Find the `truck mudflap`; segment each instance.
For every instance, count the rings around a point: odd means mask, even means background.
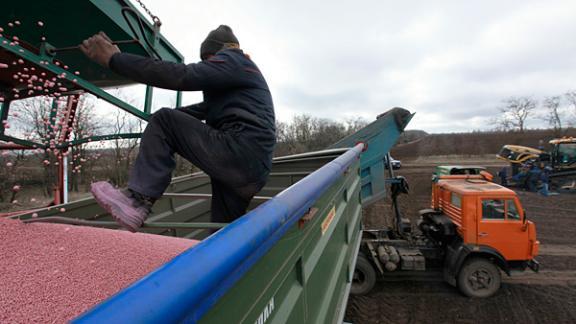
[[[476,245],[467,245],[460,242],[448,246],[444,266],[444,270],[443,272],[444,280],[453,286],[457,286],[456,278],[465,261],[472,255],[490,259],[497,265],[509,276],[511,275],[510,268],[507,261],[505,259],[498,251],[488,246]]]

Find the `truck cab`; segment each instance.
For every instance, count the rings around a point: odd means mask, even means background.
[[[492,280],[499,285],[499,277],[494,270],[497,266],[510,276],[511,270],[524,270],[528,267],[537,272],[539,264],[535,261],[539,248],[539,241],[537,241],[535,224],[527,220],[525,212],[518,197],[514,191],[489,181],[484,175],[462,175],[440,176],[433,184],[432,212],[422,215],[438,227],[438,219],[444,218],[443,225],[453,229],[444,229],[445,236],[441,238],[447,247],[445,257],[445,278],[448,282],[458,286],[464,294],[472,296],[494,293],[493,289],[482,289],[477,281],[483,276],[488,279],[488,272],[497,277]],[[436,218],[429,217],[436,214]]]
[[[476,249],[482,247],[491,249],[500,254],[507,262],[516,261],[528,261],[534,259],[538,251],[539,243],[536,239],[536,233],[535,224],[527,219],[519,199],[514,191],[486,180],[481,176],[452,176],[450,177],[442,177],[434,185],[435,198],[432,206],[434,210],[441,211],[450,218],[462,240],[462,244],[469,245]]]

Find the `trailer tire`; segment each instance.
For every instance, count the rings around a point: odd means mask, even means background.
[[[376,273],[371,263],[363,256],[359,255],[357,259],[356,266],[354,273],[350,291],[351,295],[364,295],[371,291],[374,286],[376,282]]]
[[[491,296],[497,292],[501,284],[501,274],[499,268],[494,263],[487,259],[475,257],[470,259],[465,262],[460,271],[457,279],[458,287],[461,293],[469,297],[485,298]]]

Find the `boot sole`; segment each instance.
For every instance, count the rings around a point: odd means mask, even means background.
[[[138,228],[134,228],[134,227],[126,223],[120,218],[115,215],[123,213],[121,208],[115,204],[111,203],[110,201],[106,201],[98,198],[98,194],[96,192],[100,193],[98,189],[91,188],[91,192],[93,196],[97,203],[107,211],[121,227],[133,233],[137,232]]]

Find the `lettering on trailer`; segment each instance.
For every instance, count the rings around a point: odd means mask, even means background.
[[[336,211],[335,210],[335,206],[332,207],[332,208],[325,219],[323,221],[321,225],[321,230],[323,236],[332,222],[335,216]]]
[[[271,315],[274,310],[274,297],[272,297],[272,298],[261,313],[258,318],[255,322],[255,324],[264,324]]]

